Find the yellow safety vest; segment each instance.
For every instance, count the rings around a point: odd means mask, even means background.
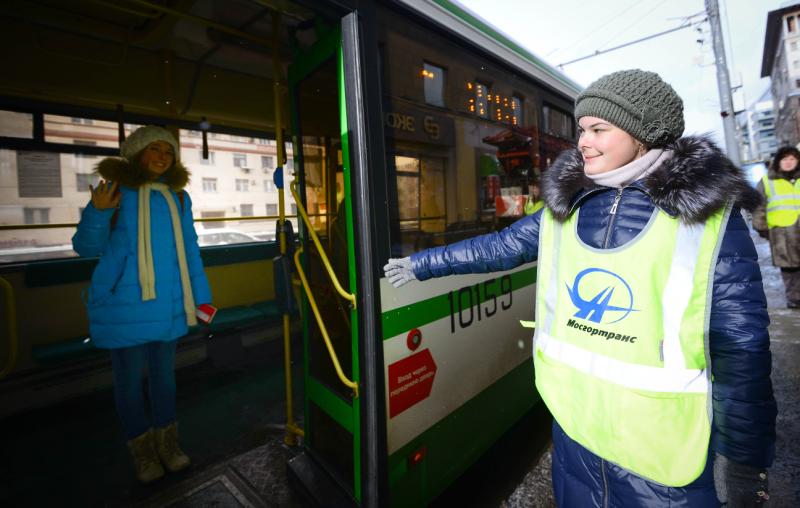
[[[688,225],[657,210],[642,232],[625,246],[611,249],[597,249],[584,244],[577,235],[578,212],[562,224],[554,220],[549,209],[544,209],[540,229],[534,358],[537,388],[557,422],[571,438],[599,456],[645,478],[670,486],[685,486],[697,478],[705,468],[711,428],[710,386],[711,382],[707,345],[707,321],[718,248],[730,211],[730,205],[700,225]]]
[[[542,208],[543,208],[544,204],[543,200],[535,200],[537,201],[532,200],[530,195],[526,200],[524,207],[524,215],[531,215],[535,213]]]
[[[762,178],[767,200],[766,213],[768,228],[781,227],[787,227],[796,223],[800,214],[800,178],[793,183],[784,179],[769,179],[766,174]]]

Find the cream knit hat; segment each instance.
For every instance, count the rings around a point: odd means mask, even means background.
[[[151,143],[157,141],[163,141],[169,143],[172,147],[174,151],[174,156],[176,163],[179,159],[179,146],[174,136],[167,130],[158,126],[151,125],[139,128],[127,137],[120,147],[120,152],[121,156],[129,161]]]

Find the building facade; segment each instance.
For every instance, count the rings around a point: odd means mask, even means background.
[[[762,62],[761,77],[771,77],[771,93],[773,101],[775,137],[778,145],[796,145],[800,140],[800,3],[768,12]]]
[[[750,162],[770,160],[778,148],[778,142],[775,132],[775,116],[774,105],[769,88],[758,99],[748,106],[746,113],[746,134],[747,138],[745,142],[748,152],[742,159]]]

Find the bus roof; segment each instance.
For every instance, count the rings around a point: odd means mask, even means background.
[[[482,47],[511,65],[573,99],[574,99],[583,88],[560,71],[545,62],[505,34],[458,3],[450,0],[396,0],[421,14]]]

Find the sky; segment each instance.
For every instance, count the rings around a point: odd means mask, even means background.
[[[703,0],[607,0],[602,2],[574,0],[457,0],[460,4],[500,30],[542,59],[554,66],[679,26],[691,15],[703,14],[692,19],[698,21],[704,19],[705,4]],[[563,66],[561,70],[580,85],[586,86],[601,76],[617,70],[635,68],[656,72],[672,85],[684,101],[686,128],[685,134],[710,133],[721,147],[725,146],[710,27],[706,22],[614,51]],[[760,78],[767,12],[800,2],[780,0],[719,0],[727,62],[732,86],[742,85],[740,89],[734,92],[734,109],[739,110],[756,101],[769,86],[769,78]]]

